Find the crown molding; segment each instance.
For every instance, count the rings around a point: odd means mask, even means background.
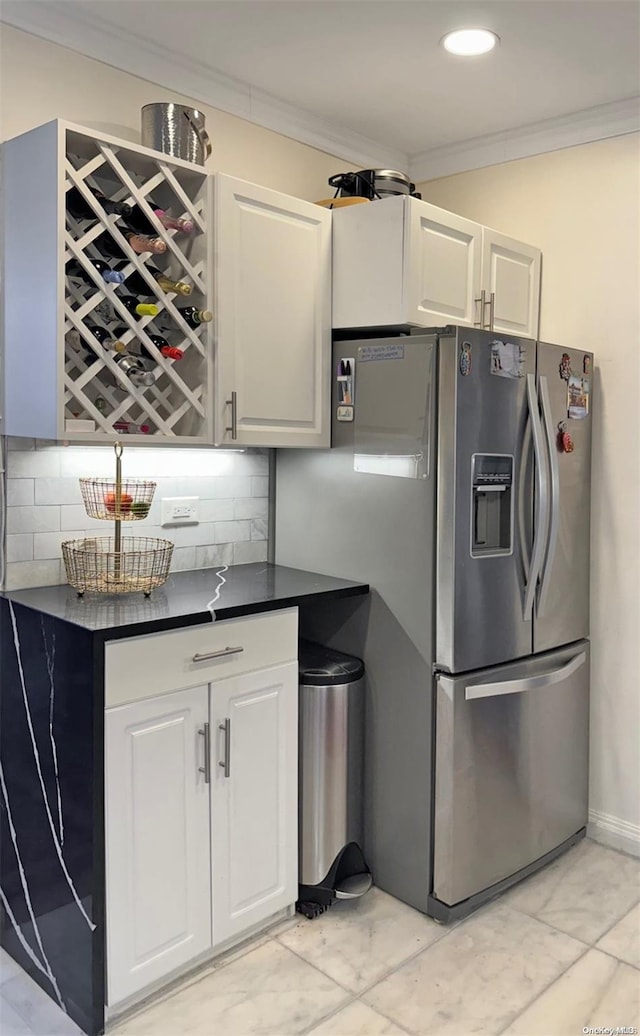
[[[82,9],[82,13],[52,0],[6,0],[1,7],[0,21],[8,25],[85,55],[185,96],[296,140],[362,168],[387,167],[405,169],[409,163],[407,154],[316,116],[231,77],[210,68],[201,62],[181,58],[170,50],[130,31],[121,30]]]
[[[633,97],[498,133],[474,138],[451,145],[431,149],[412,155],[409,164],[409,175],[416,184],[441,177],[498,164],[608,138],[640,131],[640,97]]]
[[[105,63],[190,98],[276,132],[362,168],[396,168],[407,170],[415,184],[433,179],[629,133],[640,130],[640,97],[633,97],[505,131],[419,152],[411,156],[330,122],[203,64],[181,58],[169,49],[106,23],[83,7],[82,13],[54,0],[4,0],[0,16],[2,22]]]

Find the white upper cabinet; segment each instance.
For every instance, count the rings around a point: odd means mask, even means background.
[[[205,732],[209,717],[208,686],[202,686],[106,710],[105,714],[107,969],[108,1004],[118,1003],[206,951],[211,945],[210,841],[209,786],[205,778]]]
[[[404,302],[406,317],[404,322],[427,326],[447,324],[472,324],[478,319],[477,286],[480,273],[482,228],[476,223],[418,200],[405,206]]]
[[[489,324],[489,330],[522,337],[536,338],[538,334],[541,269],[541,251],[488,228],[483,228],[482,283],[488,308],[485,308],[485,324]]]
[[[330,432],[329,410],[331,331],[331,212],[317,205],[219,173],[215,177],[216,334],[218,373],[217,398],[217,441],[223,445],[328,447]]]
[[[479,317],[479,305],[475,304],[480,277],[482,229],[480,225],[417,199],[399,196],[337,209],[333,213],[333,324],[337,328],[398,325],[435,326],[451,323],[472,325]]]
[[[457,324],[531,337],[537,336],[540,271],[540,251],[507,238],[479,224],[415,198],[397,197],[338,209],[333,212],[333,326],[337,328],[409,325],[424,327]]]

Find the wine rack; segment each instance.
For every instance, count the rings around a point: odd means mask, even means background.
[[[57,119],[5,144],[4,324],[6,433],[72,441],[113,441],[127,435],[127,442],[213,442],[213,322],[191,326],[183,314],[185,303],[199,311],[212,308],[212,235],[206,231],[211,218],[211,179],[201,167]],[[127,216],[109,213],[103,199],[129,204],[166,249],[160,254],[134,252],[128,238]],[[128,376],[121,355],[133,358],[154,375],[144,385]],[[165,228],[157,209],[193,223],[191,234]],[[124,284],[107,283],[93,264],[102,259],[125,276]],[[191,288],[188,300],[159,286],[158,272]],[[136,316],[122,301],[128,295],[157,309],[155,315]],[[159,349],[157,335],[183,352],[180,359],[167,358]],[[127,288],[127,278],[136,272],[138,292]],[[70,263],[81,276],[67,276]],[[78,199],[88,218],[78,216]],[[140,277],[146,286],[142,297]]]

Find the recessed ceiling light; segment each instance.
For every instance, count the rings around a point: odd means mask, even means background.
[[[451,53],[461,56],[474,56],[486,53],[493,49],[499,41],[499,37],[490,30],[474,28],[475,29],[464,29],[453,31],[445,35],[441,42],[445,49]]]

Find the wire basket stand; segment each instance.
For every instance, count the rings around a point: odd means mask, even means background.
[[[114,448],[116,459],[115,480],[100,478],[80,478],[80,485],[86,512],[91,518],[114,521],[114,533],[112,537],[91,537],[63,542],[62,551],[68,581],[81,597],[86,591],[115,594],[141,591],[148,597],[152,591],[163,584],[168,577],[174,544],[168,540],[142,536],[122,536],[122,522],[140,520],[148,516],[156,486],[154,482],[122,478],[122,444],[116,441]]]

